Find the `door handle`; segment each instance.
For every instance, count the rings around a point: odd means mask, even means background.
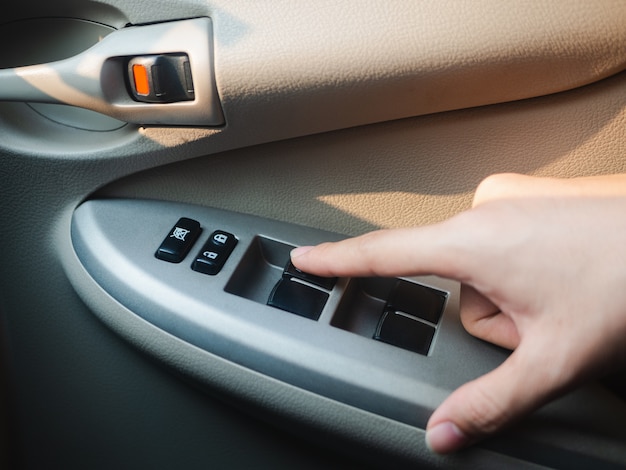
[[[221,126],[224,121],[215,83],[213,65],[212,24],[210,18],[204,17],[142,26],[131,26],[115,31],[90,48],[75,56],[59,61],[0,70],[0,101],[19,101],[70,105],[95,111],[129,123],[152,125]],[[188,88],[193,85],[184,99],[169,101],[167,97],[162,100],[142,101],[134,89],[133,72],[128,63],[134,59],[152,58],[182,57],[180,78],[188,81],[180,86]]]

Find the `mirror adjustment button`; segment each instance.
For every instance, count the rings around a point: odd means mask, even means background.
[[[337,280],[336,276],[332,278],[318,276],[306,273],[302,271],[297,268],[289,261],[286,266],[284,270],[283,276],[288,278],[293,277],[307,282],[320,287],[327,290],[332,290]]]
[[[285,278],[281,278],[275,286],[270,295],[268,300],[267,305],[301,316],[314,320],[318,320],[330,294],[293,280]]]
[[[219,273],[226,261],[237,244],[238,240],[233,234],[219,230],[213,232],[207,241],[197,255],[192,265],[192,270],[210,275],[215,275]]]
[[[439,322],[446,301],[447,293],[418,284],[402,280],[399,280],[390,295],[387,303],[386,310],[400,311],[435,324]]]
[[[159,259],[174,263],[178,263],[182,261],[189,251],[191,247],[197,239],[201,232],[201,227],[199,222],[188,218],[180,218],[163,241],[154,255]]]
[[[392,311],[386,311],[381,318],[374,339],[408,350],[427,356],[435,332],[435,328],[420,321]]]

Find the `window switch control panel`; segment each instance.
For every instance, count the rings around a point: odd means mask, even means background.
[[[256,235],[225,288],[226,292],[243,297],[310,320],[321,321],[324,315],[331,326],[422,355],[429,355],[448,296],[447,292],[408,280],[391,278],[343,279],[322,277],[303,272],[295,267],[290,260],[290,251],[296,246]]]
[[[246,399],[255,394],[261,406],[270,397],[301,390],[303,403],[321,396],[326,422],[335,424],[338,408],[354,415],[355,422],[363,422],[361,410],[405,424],[407,442],[414,441],[414,428],[423,429],[434,408],[458,387],[494,369],[505,361],[510,352],[468,335],[459,320],[460,283],[435,276],[325,278],[298,271],[289,261],[292,248],[345,239],[345,235],[259,217],[197,205],[141,199],[94,199],[83,202],[72,215],[71,235],[76,257],[66,257],[68,278],[88,304],[89,309],[111,328],[180,372],[182,352],[194,358],[184,365],[192,368],[194,376],[218,390],[230,387]],[[551,451],[549,462],[560,461],[561,455],[569,455],[574,464],[580,456],[577,445],[571,453],[561,443],[569,442],[575,427],[579,443],[589,442],[584,430],[592,413],[580,418],[579,407],[563,402],[536,421],[528,421],[504,444],[507,449],[513,443],[532,452],[536,444]],[[595,429],[614,429],[615,409],[593,415]],[[569,423],[563,434],[545,433],[545,423]],[[580,403],[602,405],[604,399],[592,400],[584,393],[576,397]],[[607,439],[622,444],[623,435],[615,433]],[[321,406],[308,407],[317,421]],[[262,383],[273,388],[256,390]],[[386,425],[379,428],[388,438]]]
[[[387,278],[321,277],[297,269],[289,260],[294,247],[344,239],[344,235],[213,208],[157,200],[87,200],[76,210],[72,223],[72,241],[79,261],[109,299],[156,328],[177,338],[180,346],[188,345],[197,350],[303,389],[413,425],[422,425],[432,410],[419,390],[431,390],[431,384],[441,380],[441,369],[452,368],[454,382],[475,378],[466,368],[457,367],[459,355],[455,340],[467,341],[468,336],[453,316],[458,306],[458,283],[434,277]],[[111,310],[108,306],[97,313],[107,319]],[[386,397],[396,404],[390,408],[380,397]]]
[[[371,280],[364,282],[351,280],[360,286],[347,289],[333,325],[400,348],[428,356],[438,323],[446,303],[447,293],[427,286],[401,279]],[[289,255],[293,246],[256,236],[256,250],[245,256],[242,265],[251,264],[258,267],[268,263],[267,259],[280,258],[282,268],[270,291],[266,294],[260,286],[268,285],[268,281],[263,279],[262,273],[268,273],[268,279],[276,276],[277,267],[270,264],[265,269],[237,268],[234,277],[241,276],[241,287],[231,288],[230,293],[250,298],[248,294],[251,290],[258,293],[251,299],[261,301],[271,307],[312,320],[318,321],[339,279],[318,276],[301,271],[292,264]],[[213,276],[220,272],[239,241],[232,233],[222,230],[214,230],[197,253],[191,265],[193,271]],[[156,258],[174,263],[181,263],[202,231],[200,222],[182,216],[171,229],[155,253]],[[366,322],[376,326],[372,331],[354,331],[352,324],[363,324],[362,320],[344,320],[354,317],[373,317]],[[363,304],[362,295],[370,299],[368,309],[356,308]]]

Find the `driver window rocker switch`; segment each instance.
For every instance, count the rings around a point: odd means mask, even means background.
[[[274,287],[267,302],[267,305],[313,320],[318,320],[329,296],[327,292],[322,291],[315,288],[301,283],[295,280],[283,277],[278,282]]]
[[[318,276],[303,272],[297,268],[289,261],[284,269],[283,276],[287,278],[293,277],[317,286],[327,290],[332,290],[337,280],[336,276],[331,278]]]

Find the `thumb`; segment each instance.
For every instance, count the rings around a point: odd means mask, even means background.
[[[432,415],[426,427],[426,443],[431,450],[440,454],[450,453],[470,445],[504,428],[523,416],[538,408],[554,396],[559,387],[558,380],[545,365],[546,361],[535,361],[532,352],[530,357],[525,355],[521,345],[502,365],[487,374],[463,385],[451,394]]]

